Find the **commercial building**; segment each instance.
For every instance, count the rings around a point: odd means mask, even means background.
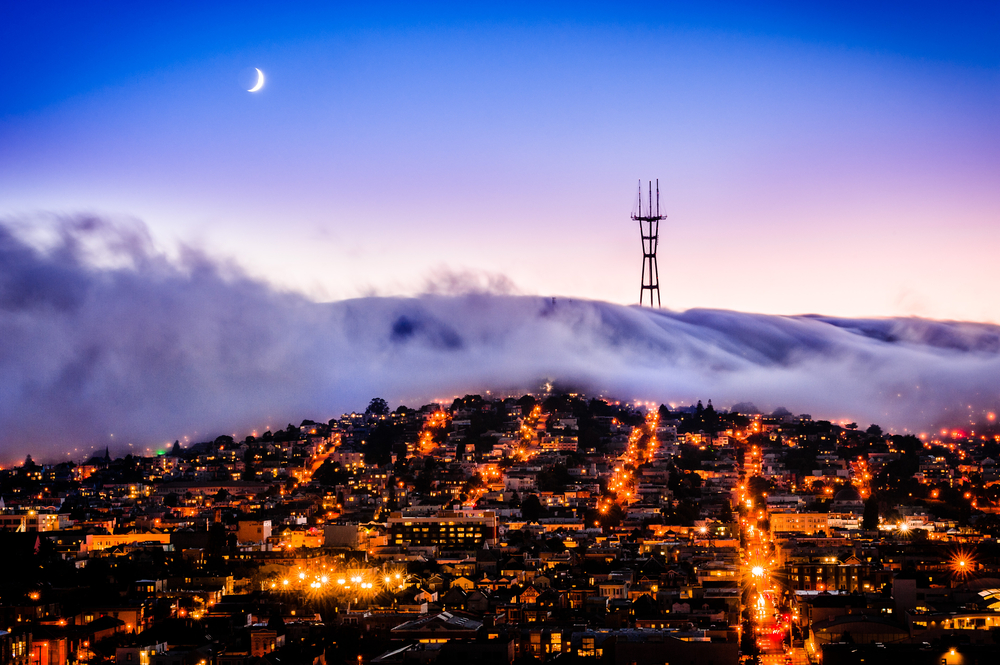
[[[497,535],[497,517],[494,512],[460,513],[444,511],[431,516],[405,516],[401,513],[391,513],[387,524],[389,531],[389,545],[409,544],[419,546],[433,546],[458,549],[482,546],[483,542],[495,540]]]
[[[67,514],[49,513],[41,513],[33,510],[16,513],[0,513],[0,530],[24,532],[45,532],[61,530],[69,527],[72,523]]]
[[[271,536],[272,524],[270,520],[240,520],[238,524],[237,539],[238,543],[242,544],[247,543],[254,543],[261,544],[267,541]]]
[[[772,533],[795,532],[810,535],[827,532],[829,515],[825,513],[808,513],[802,512],[792,513],[772,512],[769,517]]]

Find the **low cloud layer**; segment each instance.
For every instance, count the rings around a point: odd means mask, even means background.
[[[1000,326],[907,319],[854,320],[815,316],[784,317],[711,310],[655,311],[600,302],[448,290],[418,298],[366,298],[323,304],[276,290],[190,249],[173,261],[154,250],[140,226],[127,231],[94,218],[62,222],[56,240],[41,248],[0,224],[0,459],[80,457],[94,446],[143,451],[186,436],[196,441],[229,432],[239,435],[308,418],[325,419],[364,406],[373,395],[412,406],[469,392],[526,390],[549,380],[590,393],[678,404],[709,398],[720,408],[748,400],[768,410],[782,405],[796,413],[918,431],[943,426],[965,426],[997,408],[1000,397]]]

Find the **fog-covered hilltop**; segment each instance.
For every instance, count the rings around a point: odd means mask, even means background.
[[[362,299],[330,305],[331,317],[349,347],[378,375],[393,395],[452,395],[474,390],[530,387],[547,378],[564,386],[631,399],[688,403],[707,396],[724,406],[749,399],[769,409],[779,405],[832,418],[884,423],[896,429],[913,431],[937,425],[966,426],[996,408],[1000,392],[1000,328],[990,325],[912,319],[844,319],[814,316],[773,316],[714,310],[660,311],[593,301],[485,295],[407,299]]]
[[[721,407],[748,400],[767,410],[779,405],[817,417],[877,423],[901,431],[982,421],[1000,400],[1000,328],[992,325],[907,319],[857,320],[815,316],[772,316],[713,310],[658,311],[585,300],[485,294],[407,298],[366,298],[323,304],[276,290],[193,251],[175,262],[152,250],[142,234],[103,240],[114,259],[96,268],[88,255],[76,229],[57,247],[39,251],[0,226],[0,444],[5,460],[80,447],[134,444],[139,450],[178,438],[240,433],[301,418],[356,409],[377,393],[392,403],[418,404],[465,393],[530,390],[547,381],[592,394],[682,404],[710,398]]]

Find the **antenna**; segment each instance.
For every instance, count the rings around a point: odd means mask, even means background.
[[[654,295],[656,308],[661,306],[658,279],[657,250],[658,244],[658,230],[659,222],[668,216],[660,214],[660,192],[657,178],[656,184],[655,214],[653,214],[654,207],[653,200],[653,182],[649,181],[648,185],[647,214],[643,216],[643,210],[641,192],[641,180],[639,185],[637,214],[632,214],[631,218],[639,222],[643,251],[642,276],[639,305],[643,305],[647,290],[649,294],[649,306],[654,307]]]

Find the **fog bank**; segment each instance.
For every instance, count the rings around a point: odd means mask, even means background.
[[[1000,403],[1000,326],[908,319],[857,320],[818,316],[772,316],[713,310],[657,311],[593,301],[477,293],[400,298],[367,298],[320,304],[244,276],[235,268],[189,248],[172,260],[156,250],[140,226],[125,229],[91,217],[62,222],[56,239],[42,246],[28,241],[9,224],[0,224],[0,459],[80,457],[93,446],[142,451],[185,436],[195,440],[300,422],[302,418],[326,419],[365,406],[373,395],[411,406],[470,392],[531,390],[547,380],[590,393],[678,404],[711,399],[718,408],[749,400],[768,410],[783,405],[793,412],[917,432],[942,426],[966,426]]]

